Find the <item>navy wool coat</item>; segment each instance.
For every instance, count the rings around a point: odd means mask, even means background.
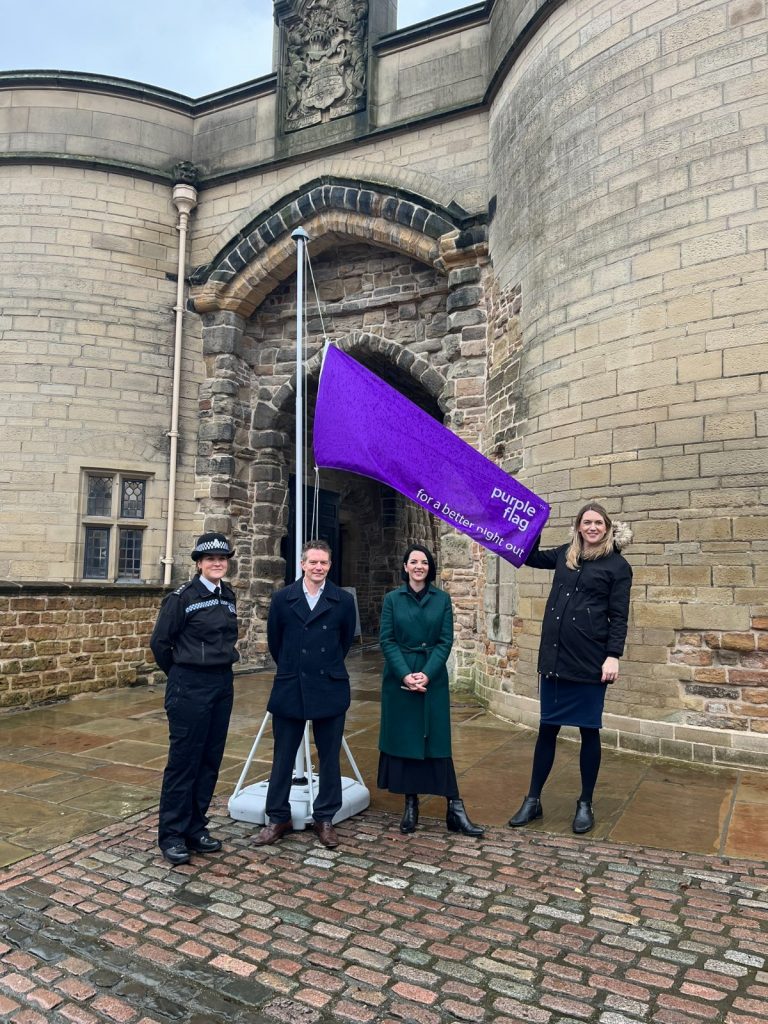
[[[429,584],[428,593],[419,601],[411,594],[407,585],[385,595],[380,622],[380,646],[385,659],[382,682],[379,750],[397,757],[418,759],[451,757],[450,697],[448,672],[446,664],[453,644],[453,618],[451,600],[447,593]],[[401,689],[403,677],[415,671],[423,671],[430,680],[426,692],[422,694]]]
[[[322,596],[311,612],[303,592],[303,583],[301,579],[274,594],[270,606],[267,628],[268,647],[277,667],[267,709],[272,714],[287,718],[310,720],[332,717],[345,713],[350,703],[349,677],[344,661],[352,642],[356,623],[355,605],[351,595],[326,579]]]

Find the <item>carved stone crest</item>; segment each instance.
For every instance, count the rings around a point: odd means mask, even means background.
[[[368,19],[368,0],[304,0],[293,17],[287,18],[283,27],[283,128],[289,132],[348,115],[364,108],[366,103]]]

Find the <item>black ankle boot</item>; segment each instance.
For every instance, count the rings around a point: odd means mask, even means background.
[[[448,799],[447,806],[446,821],[446,825],[449,831],[456,832],[461,832],[462,834],[477,837],[483,835],[485,830],[484,828],[475,824],[469,819],[462,800],[458,798],[453,799]]]
[[[572,831],[576,834],[583,834],[591,831],[594,826],[594,815],[591,801],[579,799],[577,802],[576,811],[572,825]]]
[[[418,795],[408,793],[405,797],[405,804],[403,816],[400,825],[400,830],[404,835],[415,831],[418,824],[419,816],[419,802]]]
[[[519,809],[509,821],[508,826],[514,828],[524,826],[536,819],[542,817],[543,811],[540,799],[536,797],[527,796]]]

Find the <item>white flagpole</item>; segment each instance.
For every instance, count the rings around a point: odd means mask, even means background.
[[[296,558],[296,579],[301,578],[301,550],[304,545],[304,378],[304,267],[309,237],[303,227],[298,227],[291,235],[296,245],[296,477],[294,539]],[[227,806],[230,817],[242,821],[253,821],[263,825],[267,820],[266,799],[269,781],[263,780],[244,787],[246,776],[256,754],[256,750],[269,718],[267,711],[240,777]],[[291,815],[295,828],[303,828],[311,821],[315,795],[315,778],[310,760],[309,739],[309,722],[304,727],[304,738],[296,753],[291,790]],[[342,735],[341,743],[355,777],[341,779],[342,807],[333,821],[338,821],[365,810],[371,804],[371,796],[353,758],[346,740]],[[331,342],[325,342],[324,358]]]
[[[304,302],[304,270],[306,245],[310,238],[303,228],[299,227],[290,235],[297,245],[297,291],[296,324],[296,379],[295,402],[295,520],[294,540],[295,562],[295,580],[301,578],[301,553],[304,541],[304,409],[303,362]]]
[[[295,580],[301,577],[301,553],[304,541],[304,386],[303,372],[304,300],[304,275],[308,234],[300,226],[291,235],[297,246],[296,368],[295,411],[295,513],[294,539],[295,551]],[[267,712],[235,789],[227,805],[231,818],[262,824],[267,823],[266,804],[268,781],[263,781],[244,787],[245,779],[270,716]],[[291,791],[292,818],[295,828],[301,828],[311,821],[315,795],[315,780],[310,759],[309,728],[309,722],[305,727],[303,741],[296,754]],[[362,811],[370,805],[370,795],[345,739],[342,736],[342,747],[353,769],[355,780],[342,778],[342,807],[334,820],[338,821]],[[324,357],[330,344],[325,342]]]
[[[310,238],[303,228],[299,227],[291,235],[297,247],[296,339],[295,435],[295,475],[294,536],[295,580],[302,578],[301,557],[304,540],[304,401],[303,368],[304,300],[304,274],[306,245]],[[304,744],[299,746],[296,756],[294,770],[294,780],[302,780],[305,775],[305,746],[308,752],[308,732],[305,726]],[[311,767],[307,759],[310,808],[313,802],[314,791]]]

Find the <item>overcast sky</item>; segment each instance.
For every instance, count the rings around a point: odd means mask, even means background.
[[[0,27],[0,70],[56,69],[116,76],[168,89],[195,98],[272,72],[273,0],[135,0],[18,0],[4,4]],[[398,28],[468,6],[473,0],[399,0]]]

